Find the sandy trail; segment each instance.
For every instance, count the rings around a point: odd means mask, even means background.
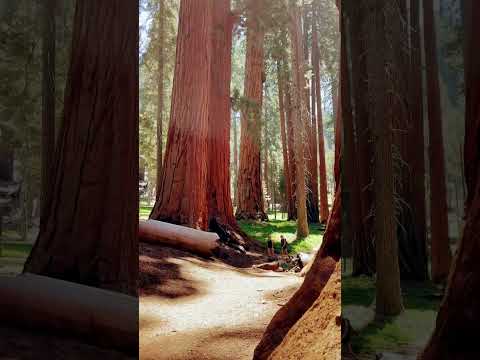
[[[156,272],[156,277],[164,279],[158,284],[142,289],[140,303],[140,359],[179,360],[183,359],[214,360],[251,360],[254,350],[271,318],[300,285],[303,279],[291,273],[281,273],[252,269],[239,269],[225,264],[219,261],[206,261],[187,253],[145,246],[141,251],[140,261],[142,273]]]

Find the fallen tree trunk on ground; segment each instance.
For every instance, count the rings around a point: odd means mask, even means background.
[[[17,327],[22,327],[73,336],[94,344],[134,354],[138,351],[138,323],[138,298],[110,291],[37,275],[27,273],[16,277],[0,277],[0,316],[3,324],[10,324]]]
[[[337,187],[335,199],[321,247],[311,265],[310,271],[306,274],[305,279],[302,285],[287,303],[274,315],[254,353],[254,360],[266,360],[283,340],[287,333],[312,305],[318,298],[334,271],[337,263],[340,258],[341,214],[341,186],[340,183]]]
[[[310,308],[303,316],[289,331],[283,340],[281,344],[277,347],[269,358],[269,360],[294,360],[298,359],[311,360],[339,360],[341,357],[341,339],[340,324],[337,320],[340,316],[341,310],[341,275],[340,264],[338,261],[335,270],[321,294]]]
[[[219,237],[216,233],[208,232],[154,220],[139,221],[139,238],[141,241],[165,245],[186,250],[202,256],[211,257],[215,249],[219,248]]]

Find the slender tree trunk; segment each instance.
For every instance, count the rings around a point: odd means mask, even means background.
[[[281,133],[282,149],[283,160],[284,166],[284,173],[286,189],[286,193],[287,201],[286,201],[288,217],[289,219],[293,217],[293,206],[294,208],[292,193],[291,177],[289,159],[288,155],[288,151],[286,127],[285,110],[284,101],[285,97],[284,90],[284,72],[282,68],[282,63],[279,61],[277,61],[277,78],[279,102],[280,122]]]
[[[328,199],[327,178],[325,155],[325,146],[323,126],[323,118],[322,103],[321,86],[320,63],[320,57],[318,45],[318,23],[315,22],[313,28],[312,62],[314,73],[317,117],[318,139],[318,173],[320,181],[320,223],[326,223],[329,215]]]
[[[43,214],[39,236],[24,267],[25,271],[131,294],[137,294],[138,254],[138,88],[138,1],[125,2],[120,0],[104,1],[85,0],[77,2],[74,24],[73,44],[69,74],[66,88],[64,117],[53,167],[52,191],[48,192],[48,206]]]
[[[250,0],[248,4],[247,31],[247,42],[244,89],[248,104],[242,109],[241,126],[240,159],[237,188],[238,204],[235,215],[239,219],[254,219],[269,220],[264,210],[264,203],[262,187],[260,147],[261,137],[261,124],[263,85],[264,53],[264,31],[261,22],[261,16],[263,1],[255,0]]]
[[[157,77],[158,75],[157,84],[158,88],[157,93],[157,172],[156,176],[157,180],[156,185],[156,199],[159,199],[160,189],[160,181],[162,173],[163,149],[163,124],[164,102],[164,73],[165,61],[164,48],[165,41],[164,37],[165,29],[165,17],[164,13],[165,9],[165,5],[164,0],[159,0],[158,25],[158,70]]]
[[[288,154],[289,162],[290,177],[291,189],[291,200],[290,200],[292,212],[291,217],[289,214],[289,220],[294,220],[297,218],[296,195],[296,169],[294,135],[294,129],[293,108],[291,96],[292,91],[290,81],[286,77],[285,85],[286,89],[285,90],[286,116],[287,130]],[[287,71],[284,75],[288,76]]]
[[[431,231],[431,247],[432,267],[431,265],[432,279],[435,282],[441,282],[445,281],[449,271],[451,261],[450,246],[449,248],[448,211],[446,193],[445,166],[441,108],[439,78],[436,45],[436,35],[433,0],[423,0],[425,48],[427,79],[428,105],[429,144],[430,172],[430,187],[431,195],[430,199]]]
[[[299,8],[295,5],[292,7],[290,28],[292,47],[292,67],[294,75],[294,87],[295,101],[292,113],[294,120],[294,135],[296,170],[296,191],[297,213],[297,237],[302,238],[308,236],[309,232],[308,223],[307,208],[306,204],[307,198],[306,193],[305,160],[304,156],[305,152],[305,144],[306,135],[304,126],[305,122],[304,116],[307,116],[303,93],[304,85],[303,59],[301,54],[302,48],[301,26],[300,21],[301,20]]]
[[[478,19],[480,15],[480,2],[473,0],[465,0],[465,80],[466,102],[464,159],[465,163],[465,174],[467,187],[466,218],[464,232],[452,266],[448,280],[447,291],[438,312],[435,329],[429,342],[419,359],[424,360],[450,360],[473,359],[479,358],[478,335],[480,331],[480,309],[479,305],[480,291],[480,275],[478,258],[480,254],[480,153],[477,148],[480,141],[480,114],[478,104],[480,100],[480,52],[477,45],[477,35],[480,30]]]
[[[42,115],[42,142],[41,147],[42,151],[41,178],[41,203],[42,211],[47,211],[48,207],[47,201],[49,192],[52,186],[52,166],[54,158],[55,144],[55,65],[56,43],[56,22],[55,18],[56,0],[46,0],[43,5],[43,12],[42,16],[43,22],[42,51]]]
[[[238,124],[236,116],[234,116],[233,119],[234,144],[233,147],[233,155],[234,159],[233,160],[234,178],[235,180],[233,188],[235,189],[237,188],[238,170]],[[235,206],[237,206],[237,191],[233,192],[234,199],[233,201]]]
[[[411,207],[413,211],[413,218],[415,231],[414,244],[415,252],[419,262],[419,271],[420,279],[425,279],[428,277],[426,243],[426,203],[425,180],[425,143],[423,108],[423,87],[422,76],[421,53],[420,4],[419,0],[412,0],[410,4],[411,33],[410,80],[410,122],[411,126],[409,129],[409,145],[407,145],[408,159],[411,168],[410,173],[414,176],[409,176],[410,180],[411,196]]]
[[[400,278],[398,258],[398,246],[396,234],[396,224],[394,218],[394,183],[392,149],[392,119],[394,115],[391,109],[386,108],[389,94],[387,85],[389,80],[386,73],[387,55],[387,43],[386,32],[389,17],[386,13],[386,5],[384,0],[374,0],[374,12],[369,21],[371,25],[369,36],[371,44],[375,44],[375,51],[370,53],[369,65],[370,69],[371,92],[370,97],[373,101],[372,117],[374,146],[374,195],[375,214],[374,225],[376,249],[376,268],[377,272],[376,291],[376,314],[378,318],[400,314],[403,308],[400,284]]]

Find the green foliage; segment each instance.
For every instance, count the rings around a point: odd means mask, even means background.
[[[8,243],[10,244],[3,244],[1,245],[2,249],[1,254],[2,257],[15,258],[27,258],[32,248],[32,245],[28,244],[12,244]]]
[[[251,237],[257,240],[265,246],[270,235],[273,241],[275,250],[278,252],[280,251],[280,236],[284,235],[289,244],[289,252],[294,254],[301,252],[310,253],[316,248],[320,247],[323,237],[323,232],[318,224],[310,224],[310,234],[308,237],[301,239],[296,239],[296,221],[273,220],[270,213],[270,222],[264,222],[240,221],[239,224],[242,230],[246,232]]]

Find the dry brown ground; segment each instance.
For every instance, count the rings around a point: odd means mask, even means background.
[[[181,360],[185,359],[198,360],[251,360],[254,350],[270,320],[279,307],[284,305],[304,279],[292,273],[280,273],[249,268],[245,267],[265,259],[251,254],[250,261],[240,264],[243,268],[234,267],[218,260],[206,260],[184,252],[163,247],[140,244],[140,296],[140,359]],[[235,261],[230,257],[229,262]]]

